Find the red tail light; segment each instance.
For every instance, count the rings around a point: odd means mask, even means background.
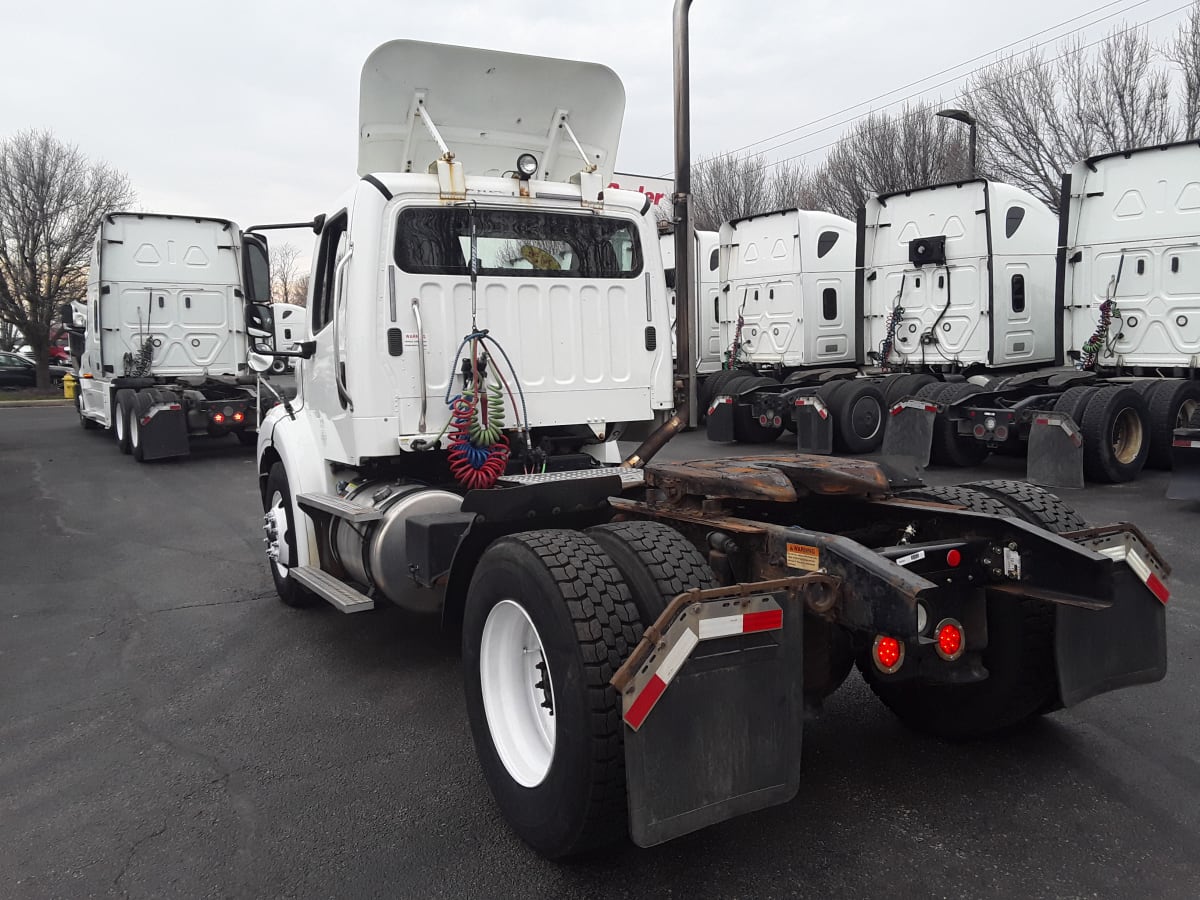
[[[961,554],[959,550],[955,549],[950,549],[946,555],[946,562],[949,567],[958,567],[961,563]]]
[[[214,423],[221,424],[225,422],[225,417],[223,413],[218,412],[213,414],[212,418]]]
[[[233,421],[239,423],[243,421],[245,417],[243,413],[239,411],[233,414]]]
[[[955,660],[961,656],[965,645],[965,636],[961,625],[953,619],[945,619],[938,626],[936,633],[936,649],[939,656],[949,661]]]
[[[885,674],[891,674],[897,671],[903,663],[904,655],[904,644],[899,640],[888,636],[880,635],[875,638],[872,650],[872,658],[876,667]]]

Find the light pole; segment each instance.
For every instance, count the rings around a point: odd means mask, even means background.
[[[939,110],[935,115],[963,123],[969,126],[969,169],[971,178],[977,177],[976,159],[977,137],[977,121],[970,113],[964,110],[953,108]]]

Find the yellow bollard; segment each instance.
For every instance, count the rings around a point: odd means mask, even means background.
[[[64,396],[65,399],[72,400],[76,398],[78,383],[76,377],[69,373],[64,375],[62,380]]]

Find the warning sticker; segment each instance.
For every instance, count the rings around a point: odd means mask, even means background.
[[[810,571],[817,571],[820,566],[820,552],[818,547],[800,544],[787,543],[787,567]]]

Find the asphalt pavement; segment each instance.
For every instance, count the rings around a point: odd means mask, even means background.
[[[480,776],[466,722],[456,639],[442,635],[437,622],[388,608],[348,617],[326,607],[294,611],[277,602],[264,562],[252,452],[230,439],[199,444],[188,460],[138,466],[103,432],[82,431],[71,408],[0,409],[0,896],[7,897],[768,897],[1197,897],[1200,891],[1200,506],[1164,501],[1165,475],[1151,473],[1133,484],[1061,492],[1091,522],[1127,520],[1142,526],[1174,567],[1168,616],[1170,671],[1165,682],[1102,696],[995,741],[953,746],[909,733],[852,677],[804,732],[804,779],[795,801],[644,851],[629,844],[597,858],[563,864],[543,861],[508,832]],[[974,472],[933,472],[939,483],[1021,475],[1020,460],[1003,459]],[[673,457],[720,453],[699,435],[685,435],[666,449]]]

